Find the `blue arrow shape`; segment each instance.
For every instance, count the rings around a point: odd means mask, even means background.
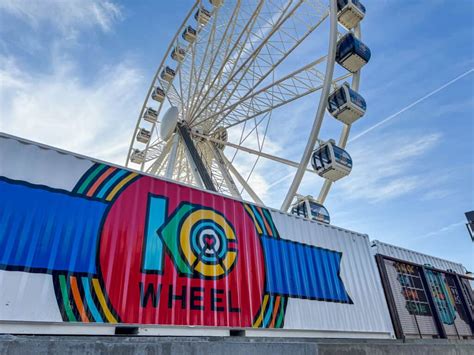
[[[48,273],[55,271],[78,272],[92,274],[96,274],[96,258],[98,247],[98,241],[101,222],[108,204],[102,201],[74,194],[67,191],[12,180],[2,177],[0,181],[0,268],[40,273]]]

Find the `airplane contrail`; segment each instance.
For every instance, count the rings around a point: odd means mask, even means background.
[[[391,115],[379,122],[374,125],[351,138],[348,142],[352,142],[356,140],[370,132],[378,127],[395,118],[404,112],[432,96],[466,76],[473,72],[474,68],[472,68],[448,82],[417,100],[395,113]]]
[[[391,115],[379,122],[358,134],[349,140],[348,142],[352,142],[356,140],[389,121],[395,118],[404,112],[415,106],[425,100],[446,88],[474,71],[474,68],[472,68],[467,71],[446,83],[422,97],[395,113]],[[268,188],[275,186],[288,179],[295,174],[291,173],[286,175],[279,179],[268,185]]]

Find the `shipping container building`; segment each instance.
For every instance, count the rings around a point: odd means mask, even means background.
[[[472,339],[474,334],[473,309],[474,296],[472,288],[472,277],[463,265],[378,241],[373,241],[372,250],[375,256],[381,277],[395,332],[397,338],[431,338]]]
[[[394,333],[380,278],[367,235],[308,220],[265,207],[223,196],[5,134],[0,134],[0,333],[112,334],[126,331],[150,335],[223,335],[232,330],[245,331],[247,335],[393,338]]]

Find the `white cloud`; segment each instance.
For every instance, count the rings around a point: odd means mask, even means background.
[[[376,202],[399,197],[420,188],[426,187],[428,177],[419,172],[423,169],[418,169],[418,164],[422,164],[422,159],[440,142],[441,134],[435,133],[418,136],[410,135],[404,132],[403,136],[390,136],[384,135],[372,140],[350,146],[349,150],[354,162],[354,167],[349,177],[335,184],[336,193],[342,193],[346,198],[367,200],[371,202]]]
[[[140,105],[145,84],[141,72],[129,63],[123,62],[99,72],[93,81],[86,84],[80,80],[75,63],[64,59],[55,59],[54,71],[46,74],[30,74],[18,67],[13,58],[0,57],[0,118],[0,127],[2,131],[76,152],[123,164]]]
[[[51,24],[65,34],[69,36],[74,35],[77,30],[84,28],[98,27],[104,31],[109,31],[114,23],[122,18],[122,14],[119,6],[108,0],[2,0],[0,3],[0,10],[8,14],[18,18],[35,28],[43,24]]]
[[[423,239],[435,237],[452,230],[462,225],[465,225],[466,223],[465,221],[461,221],[459,222],[453,223],[439,229],[435,230],[423,235],[412,238],[416,240],[420,239]]]

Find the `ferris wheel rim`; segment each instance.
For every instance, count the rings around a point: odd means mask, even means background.
[[[187,22],[192,15],[192,14],[197,7],[201,0],[196,0],[194,4],[188,12],[175,34],[169,44],[159,66],[158,66],[154,76],[152,80],[144,101],[142,105],[132,137],[127,156],[126,163],[127,168],[130,161],[131,154],[134,146],[135,137],[139,129],[141,121],[151,94],[155,86],[156,81],[164,67],[167,59],[172,50],[174,44],[181,33],[182,29],[185,27]],[[153,123],[151,131],[155,130],[156,123]],[[143,171],[144,163],[142,163],[139,170]],[[149,144],[145,148],[145,155],[148,148]],[[162,104],[164,103],[160,103],[159,108],[161,111]]]
[[[326,56],[326,68],[332,66],[330,78],[327,69],[324,78],[324,82],[320,90],[321,94],[320,98],[320,102],[317,108],[317,115],[322,116],[320,124],[322,124],[326,107],[327,98],[331,85],[333,85],[342,78],[333,79],[333,74],[335,62],[335,47],[338,32],[337,28],[338,20],[337,22],[336,0],[328,0],[330,5],[328,16],[330,20],[330,51],[332,54]],[[187,26],[187,22],[197,8],[202,4],[202,0],[197,0],[191,8],[171,41],[155,74],[151,83],[140,112],[130,144],[127,156],[126,164],[128,167],[135,144],[135,138],[140,128],[143,116],[150,100],[150,96],[155,87],[161,72],[166,66],[166,62],[181,33]],[[319,136],[319,131],[315,134],[311,134],[308,140],[303,157],[305,161],[301,160],[296,174],[301,176],[300,183],[309,163],[310,155],[315,143]],[[140,165],[140,170],[144,172],[147,155],[150,148],[160,143],[160,139],[153,141],[151,139],[147,142],[143,152],[145,157]],[[352,77],[352,86],[357,88],[360,77],[360,71],[354,74],[345,74],[343,78]],[[341,133],[340,142],[344,141],[344,147],[350,132],[350,126],[345,125]],[[166,99],[159,103],[158,116],[166,100],[172,104],[170,97],[166,94]],[[296,191],[299,185],[299,183],[291,194],[292,196],[286,208],[282,205],[282,210],[287,210],[291,201],[296,195]],[[159,136],[156,130],[158,119],[152,125],[151,132],[155,132]],[[229,128],[243,123],[243,120],[224,127]],[[177,62],[176,73],[180,73],[181,62]],[[153,165],[148,167],[147,173],[153,170]],[[326,193],[330,190],[331,184],[329,183]],[[172,84],[168,85],[166,92],[167,93]],[[169,142],[162,141],[167,147]],[[360,35],[360,26],[357,29]],[[259,5],[264,1],[260,0]],[[327,179],[324,184],[328,183]],[[244,95],[244,99],[248,98]],[[286,195],[290,195],[290,191]],[[300,0],[301,4],[304,1]],[[276,107],[271,107],[272,110]]]

